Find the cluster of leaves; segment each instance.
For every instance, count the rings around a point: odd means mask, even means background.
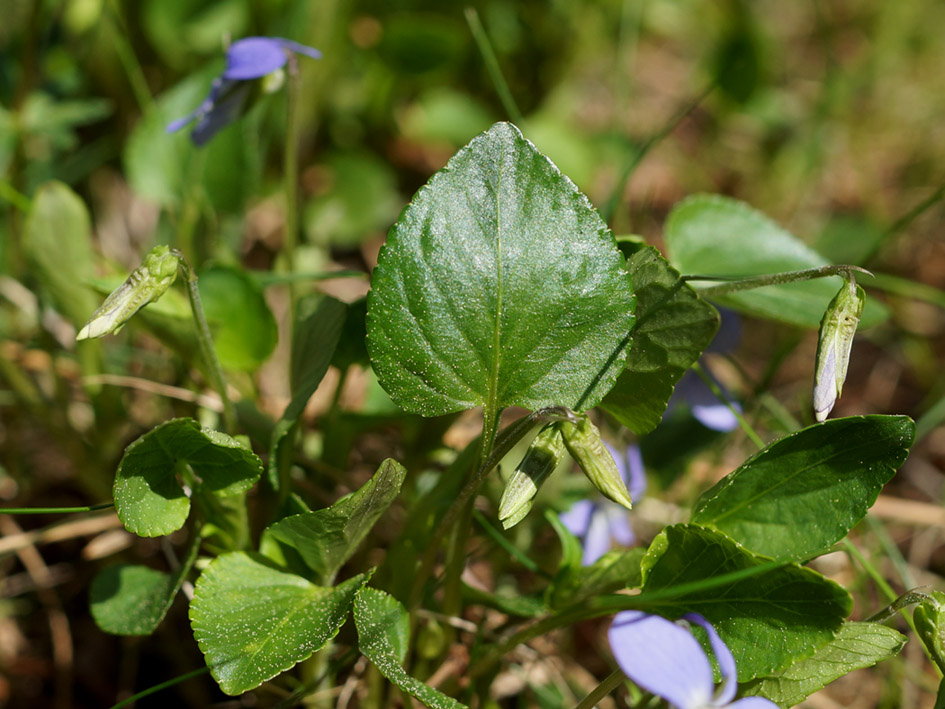
[[[248,439],[206,429],[191,418],[168,420],[127,447],[112,489],[119,516],[126,529],[144,537],[173,534],[192,516],[190,552],[173,575],[137,565],[112,566],[99,575],[91,588],[92,614],[101,628],[115,634],[150,634],[160,623],[203,552],[214,554],[199,575],[189,607],[193,633],[221,690],[234,695],[251,690],[328,646],[353,609],[359,649],[390,681],[432,707],[459,705],[404,669],[411,641],[411,610],[431,602],[436,583],[429,569],[445,532],[453,533],[470,496],[457,490],[465,482],[474,492],[499,452],[532,430],[532,423],[510,427],[496,440],[497,415],[506,407],[600,409],[638,435],[652,431],[662,416],[675,384],[716,334],[717,313],[653,247],[614,238],[583,194],[509,124],[497,124],[464,147],[418,194],[392,230],[374,273],[366,311],[322,296],[305,296],[296,307],[291,374],[293,396],[280,421],[269,425],[268,474]],[[805,564],[846,537],[902,463],[914,438],[914,423],[902,416],[864,416],[823,421],[770,444],[699,497],[688,523],[666,526],[645,550],[612,551],[590,567],[581,567],[579,542],[551,515],[564,552],[544,588],[515,601],[470,588],[470,599],[526,620],[475,656],[468,676],[481,683],[514,645],[540,632],[631,607],[673,618],[696,611],[713,624],[734,655],[743,691],[789,706],[850,670],[870,665],[896,654],[906,638],[883,625],[850,621],[850,593]],[[289,489],[295,433],[303,408],[332,362],[341,362],[366,338],[371,364],[392,400],[404,410],[434,417],[482,407],[485,424],[479,447],[470,446],[427,492],[409,499],[400,494],[408,471],[390,459],[357,492],[315,511]],[[666,239],[677,263],[709,276],[736,267],[740,276],[823,264],[793,238],[747,206],[718,197],[695,197],[673,210]],[[805,283],[769,287],[725,300],[729,306],[810,326],[833,292],[829,284]],[[347,564],[387,509],[400,498],[410,517],[380,568]],[[40,192],[30,217],[31,251],[39,261],[59,256],[40,247],[48,218],[76,199],[62,186]],[[260,480],[269,521],[255,543],[250,536],[249,490]],[[222,353],[229,352],[225,314],[214,338]],[[245,276],[223,270],[232,283],[252,284]],[[751,257],[737,259],[721,243]],[[239,356],[225,357],[228,369],[237,366]]]

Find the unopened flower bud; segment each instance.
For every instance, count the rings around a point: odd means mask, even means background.
[[[851,275],[845,276],[845,282],[826,310],[820,325],[813,395],[813,406],[817,421],[823,421],[831,411],[840,395],[847,372],[852,344],[865,300],[865,294]]]
[[[141,265],[132,272],[122,285],[110,294],[77,335],[77,340],[102,337],[107,334],[119,332],[125,323],[142,307],[159,299],[168,289],[176,278],[180,262],[179,253],[171,250],[168,246],[162,245],[154,248],[145,258]]]
[[[598,429],[586,416],[581,415],[578,425],[564,422],[561,426],[565,446],[570,454],[578,463],[587,477],[604,496],[628,509],[632,507],[631,496],[612,456],[603,443]]]
[[[555,424],[549,424],[542,429],[527,450],[523,458],[508,481],[499,505],[498,515],[504,529],[509,529],[523,519],[531,509],[535,497],[542,483],[554,470],[562,460],[565,454],[565,447],[559,427]]]
[[[945,674],[945,594],[933,591],[928,598],[917,605],[913,613],[913,621],[917,635],[925,646],[929,655],[941,671]]]

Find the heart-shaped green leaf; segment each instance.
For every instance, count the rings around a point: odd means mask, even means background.
[[[662,257],[657,249],[647,246],[635,252],[628,260],[628,267],[637,297],[636,324],[626,366],[613,388],[603,399],[602,407],[628,428],[638,434],[648,433],[658,425],[676,384],[711,341],[719,327],[719,317],[714,307],[700,298],[692,288],[681,281],[679,273]]]
[[[798,705],[811,694],[849,672],[871,666],[897,655],[908,639],[894,629],[877,623],[863,622],[846,622],[839,630],[835,638],[820,648],[810,657],[794,664],[775,675],[754,680],[742,688],[742,695],[767,697],[784,709]]]
[[[406,473],[404,467],[392,459],[386,459],[373,477],[358,490],[327,508],[290,516],[276,522],[264,532],[264,545],[267,537],[287,545],[297,551],[307,566],[315,572],[315,579],[322,583],[330,583],[339,569],[351,556],[377,521],[398,495]]]
[[[852,608],[851,599],[844,589],[811,569],[791,564],[749,572],[770,562],[765,558],[755,556],[721,533],[693,525],[673,525],[664,529],[653,542],[642,562],[644,580],[642,600],[648,592],[685,586],[684,592],[658,602],[654,609],[672,619],[690,612],[700,613],[712,623],[735,657],[739,682],[771,674],[798,659],[809,655],[830,640]],[[720,585],[711,583],[714,577],[746,571],[746,577]]]
[[[434,709],[459,709],[466,706],[409,675],[402,667],[409,641],[409,617],[405,609],[395,598],[377,589],[366,587],[358,591],[354,604],[354,617],[358,633],[360,650],[389,681]]]
[[[819,267],[830,264],[825,258],[760,212],[740,201],[717,195],[694,195],[677,204],[666,221],[665,238],[667,249],[673,263],[683,274],[734,277],[754,276]],[[817,328],[827,306],[841,285],[840,276],[746,290],[715,298],[719,303],[746,313],[810,328]],[[887,309],[875,300],[868,297],[860,325],[867,328],[888,317]]]
[[[558,404],[582,411],[597,404],[622,371],[633,320],[634,295],[614,238],[585,196],[511,124],[499,123],[473,140],[419,191],[392,229],[373,274],[367,314],[368,350],[381,384],[402,409],[430,417],[482,406],[493,412],[513,404],[532,410]]]
[[[213,676],[226,694],[235,695],[248,691],[309,657],[335,636],[347,617],[356,593],[369,579],[370,573],[358,575],[333,588],[317,586],[299,576],[275,567],[259,555],[233,552],[216,558],[198,579],[190,609],[190,619],[195,637]]]
[[[799,561],[806,560],[829,548],[862,519],[882,488],[904,461],[915,436],[915,425],[909,417],[873,415],[834,419],[807,428],[777,441],[757,454],[701,496],[693,511],[692,522],[720,530],[754,552],[774,558]]]
[[[178,477],[184,465],[189,466],[188,474],[194,477],[187,483],[219,496],[235,495],[248,490],[258,479],[262,470],[262,461],[238,440],[220,432],[204,429],[194,419],[180,418],[166,422],[148,432],[128,446],[119,464],[113,488],[116,510],[125,528],[139,536],[150,537],[168,534],[182,527],[190,511],[190,502]]]

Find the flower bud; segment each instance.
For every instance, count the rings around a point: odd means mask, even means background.
[[[77,335],[77,340],[102,337],[107,334],[119,332],[122,327],[140,308],[160,298],[168,289],[176,278],[180,262],[179,253],[170,249],[165,244],[154,248],[145,258],[141,265],[132,272],[122,285],[110,294]]]
[[[930,657],[940,670],[945,674],[945,594],[933,590],[928,598],[917,605],[913,613],[913,621],[917,635],[925,646]]]
[[[580,415],[580,422],[576,425],[566,422],[560,424],[566,448],[570,454],[578,463],[587,477],[604,496],[628,509],[632,508],[632,500],[615,461],[603,443],[599,431],[586,415]]]
[[[531,509],[534,498],[543,482],[564,458],[565,448],[560,429],[556,424],[547,424],[539,433],[527,450],[524,456],[509,479],[499,505],[498,517],[505,529],[509,529],[523,519]]]
[[[818,421],[824,421],[840,396],[847,372],[852,344],[865,300],[865,292],[855,282],[853,275],[849,274],[840,290],[828,306],[821,322],[816,360],[813,400],[814,415]]]

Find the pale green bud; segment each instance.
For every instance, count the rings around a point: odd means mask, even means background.
[[[96,338],[119,332],[125,323],[142,307],[159,299],[168,289],[176,278],[180,263],[180,254],[163,245],[154,248],[145,258],[141,265],[132,272],[122,285],[110,294],[77,335],[77,340]]]
[[[914,610],[913,615],[914,624],[917,635],[925,646],[930,657],[940,670],[945,674],[945,595],[940,592],[933,591],[928,598],[917,605]]]
[[[627,487],[611,454],[604,445],[598,429],[586,415],[580,415],[580,422],[576,425],[566,422],[561,423],[564,443],[569,453],[577,462],[587,477],[604,496],[628,509],[632,508],[632,501]]]
[[[865,301],[865,292],[855,282],[853,275],[849,274],[840,290],[828,306],[821,322],[816,362],[813,396],[813,407],[817,421],[823,421],[831,411],[840,395],[847,372],[852,344]]]
[[[498,517],[505,529],[509,529],[523,519],[531,509],[535,497],[542,483],[554,470],[562,460],[565,454],[565,447],[560,430],[556,424],[549,424],[542,429],[527,450],[523,458],[508,481],[499,505]]]

